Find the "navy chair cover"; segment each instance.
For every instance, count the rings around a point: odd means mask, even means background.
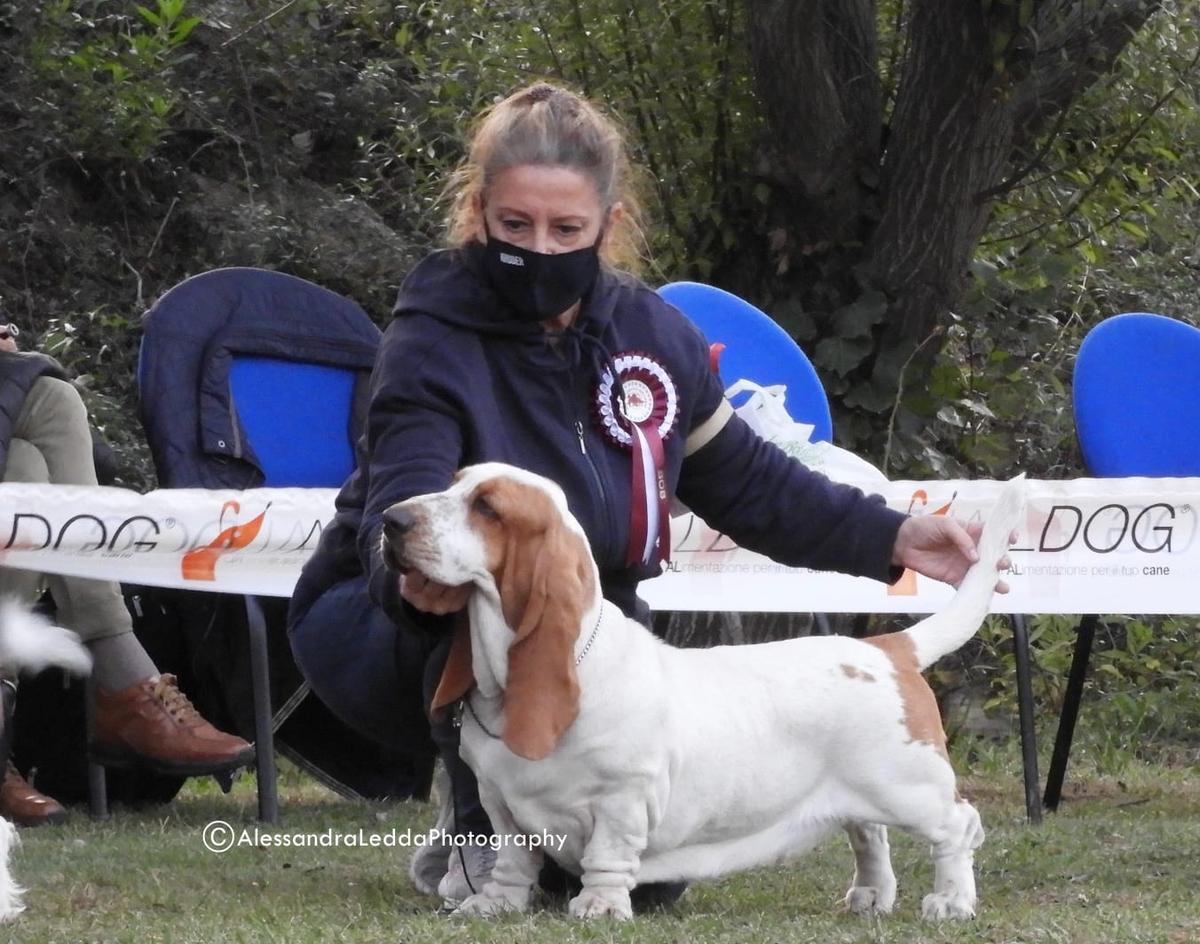
[[[294,276],[260,269],[226,268],[195,275],[168,291],[145,316],[138,371],[139,408],[161,487],[237,488],[267,487],[340,487],[354,467],[355,445],[365,410],[369,375],[381,332],[355,302]],[[300,686],[273,717],[268,662],[268,636],[280,636],[284,628],[273,620],[270,635],[262,601],[246,596],[261,819],[277,820],[274,761],[274,731],[299,704],[308,687]],[[274,649],[290,659],[285,640]]]

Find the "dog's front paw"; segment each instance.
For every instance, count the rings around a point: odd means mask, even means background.
[[[922,902],[922,918],[926,920],[968,920],[975,918],[975,903],[973,899],[954,892],[935,892],[925,896]]]
[[[583,889],[580,894],[570,901],[568,907],[569,913],[572,917],[585,919],[605,917],[610,917],[619,920],[630,920],[633,915],[629,892],[627,888],[607,887]]]
[[[522,912],[526,910],[530,896],[530,889],[499,885],[490,881],[481,892],[473,894],[461,902],[453,912],[454,915],[482,917],[493,917],[512,912]]]
[[[887,914],[891,912],[894,904],[896,891],[894,887],[888,889],[869,886],[855,886],[850,888],[845,897],[846,908],[852,913],[861,917],[869,917],[879,914]]]

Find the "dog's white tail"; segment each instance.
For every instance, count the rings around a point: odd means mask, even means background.
[[[996,502],[986,520],[978,547],[979,559],[968,571],[949,605],[905,631],[913,641],[919,668],[923,670],[943,656],[958,649],[975,634],[987,614],[998,578],[997,565],[1008,549],[1010,535],[1018,526],[1025,507],[1027,489],[1024,474],[1009,481],[1002,487]]]
[[[86,675],[91,671],[92,656],[72,631],[54,625],[47,619],[31,612],[23,605],[13,599],[2,599],[0,603],[0,665],[12,672],[27,670],[36,672],[50,666],[59,666],[75,675]]]

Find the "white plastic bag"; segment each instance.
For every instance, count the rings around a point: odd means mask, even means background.
[[[749,399],[735,410],[760,437],[774,443],[798,461],[836,481],[857,483],[887,480],[883,473],[858,456],[829,442],[814,442],[810,439],[814,426],[795,421],[787,412],[785,404],[786,388],[782,384],[764,387],[750,380],[741,379],[725,390],[726,399],[731,399],[738,394],[749,392]]]

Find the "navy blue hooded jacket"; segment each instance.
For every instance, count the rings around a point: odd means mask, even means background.
[[[645,619],[646,609],[636,595],[638,581],[659,573],[659,567],[625,565],[631,502],[631,456],[607,438],[593,410],[599,379],[610,358],[632,351],[649,355],[666,369],[678,393],[679,420],[664,442],[668,490],[736,543],[786,563],[894,581],[900,572],[889,564],[895,535],[904,516],[853,488],[833,483],[761,440],[739,417],[731,416],[714,438],[685,458],[688,435],[716,413],[724,400],[720,381],[709,369],[708,344],[693,323],[638,280],[603,267],[573,326],[553,344],[540,324],[521,323],[489,285],[477,247],[436,252],[419,264],[404,283],[374,366],[366,432],[359,445],[358,468],[340,491],[336,516],[304,570],[291,604],[294,622],[328,586],[367,571],[373,599],[395,618],[415,615],[399,598],[396,575],[385,568],[379,549],[382,512],[396,501],[446,488],[459,467],[485,461],[504,461],[549,477],[563,487],[571,510],[584,528],[600,570],[604,595],[629,615]]]

